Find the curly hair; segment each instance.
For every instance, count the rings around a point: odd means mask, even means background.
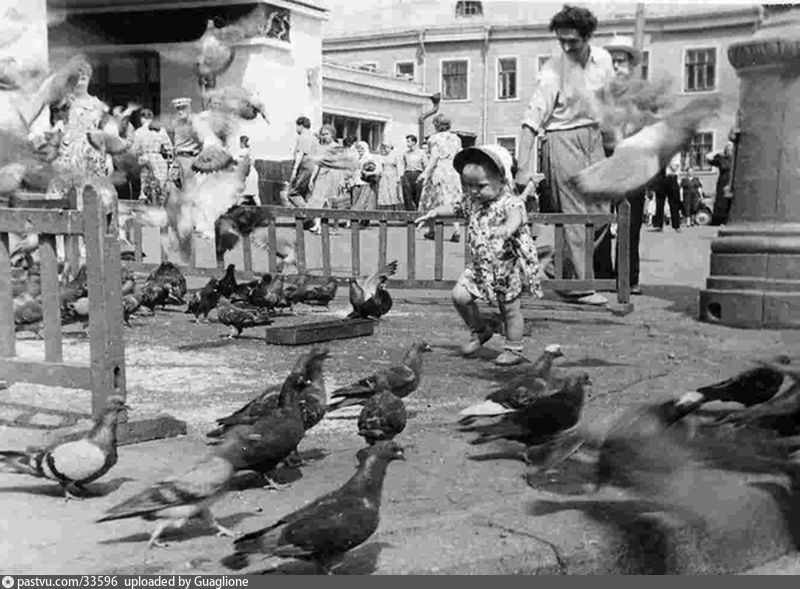
[[[432,119],[432,123],[437,132],[446,131],[450,130],[452,125],[451,121],[445,114],[439,113]]]
[[[574,29],[585,39],[590,38],[597,29],[598,21],[594,14],[588,9],[576,6],[565,4],[560,12],[554,15],[550,23],[549,29],[552,33],[558,29]]]

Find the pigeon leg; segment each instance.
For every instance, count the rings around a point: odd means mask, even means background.
[[[83,498],[80,493],[81,488],[77,485],[73,483],[69,483],[63,487],[64,492],[64,496],[65,501],[76,500],[82,500]]]
[[[151,535],[147,545],[147,549],[151,549],[155,547],[159,548],[163,548],[169,545],[158,540],[166,529],[170,526],[170,520],[166,520],[159,523]]]
[[[263,489],[274,491],[283,491],[290,486],[287,484],[281,484],[277,483],[266,474],[262,474],[263,478],[265,479],[266,483],[263,487]]]
[[[216,536],[221,537],[234,537],[235,533],[217,522],[210,510],[206,508],[198,516],[210,527],[214,528],[217,531]]]

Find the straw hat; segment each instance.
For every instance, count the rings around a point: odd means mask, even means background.
[[[633,39],[631,36],[621,35],[614,35],[610,42],[603,47],[610,52],[615,51],[622,51],[628,53],[630,56],[634,66],[638,65],[642,57],[641,52],[634,47]]]
[[[513,159],[508,150],[497,144],[476,146],[466,148],[455,155],[453,162],[453,166],[460,175],[467,163],[479,163],[484,162],[488,159],[509,185],[513,184],[513,178],[511,172],[513,164]]]

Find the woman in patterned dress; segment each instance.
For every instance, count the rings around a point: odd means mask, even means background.
[[[455,206],[462,198],[461,180],[458,173],[453,166],[453,158],[463,148],[459,136],[450,131],[451,123],[449,119],[440,113],[432,120],[436,132],[429,137],[428,142],[430,155],[427,166],[416,182],[422,182],[422,194],[420,199],[419,212],[426,213],[442,205]],[[451,237],[451,241],[456,242],[460,241],[460,225],[457,221],[454,225],[454,232]],[[433,239],[433,224],[430,223],[424,237],[428,239]]]
[[[107,156],[103,146],[97,148],[90,143],[88,136],[89,131],[101,129],[108,116],[108,106],[87,91],[92,74],[91,65],[85,64],[79,70],[78,79],[73,91],[67,99],[68,105],[68,113],[58,158],[52,163],[57,175],[48,187],[48,196],[65,199],[72,188],[76,189],[79,210],[83,204],[82,196],[84,184],[95,178],[106,178],[109,174]]]
[[[133,149],[134,153],[138,156],[141,167],[141,193],[140,200],[147,200],[150,205],[163,206],[167,194],[168,168],[168,159],[172,159],[173,151],[173,146],[164,128],[153,125],[154,115],[150,109],[143,109],[140,113],[141,126],[135,131]]]
[[[403,202],[400,181],[400,176],[398,170],[398,156],[394,152],[393,145],[387,141],[381,145],[382,172],[379,184],[378,192],[377,207],[380,210],[403,210]]]
[[[319,135],[319,150],[315,156],[317,160],[317,167],[310,183],[310,195],[306,203],[306,208],[338,208],[349,199],[346,188],[346,180],[350,172],[359,166],[351,147],[337,144],[335,140],[336,136],[336,129],[331,125],[322,125]],[[315,218],[310,231],[319,235],[321,229],[321,219]]]
[[[526,290],[541,299],[540,271],[536,247],[528,225],[524,201],[512,193],[512,156],[499,145],[466,148],[454,160],[455,169],[460,172],[466,197],[452,205],[446,204],[435,208],[416,220],[418,225],[428,222],[438,216],[463,215],[468,219],[467,240],[470,252],[471,263],[463,272],[452,292],[454,306],[471,331],[471,340],[460,349],[463,355],[468,356],[478,351],[493,335],[493,329],[485,324],[476,303],[478,299],[498,305],[505,323],[506,335],[505,350],[494,361],[499,365],[508,366],[522,362],[524,320],[522,316],[520,296]]]

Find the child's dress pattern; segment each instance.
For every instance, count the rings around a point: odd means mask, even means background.
[[[496,303],[501,297],[504,302],[511,302],[527,290],[539,299],[543,297],[536,246],[527,223],[527,217],[523,201],[506,189],[500,197],[490,203],[480,203],[466,197],[455,205],[455,212],[468,218],[467,241],[472,261],[458,280],[472,295],[491,303]],[[493,231],[505,223],[509,212],[517,208],[523,216],[523,222],[518,231],[507,239],[493,236]]]

